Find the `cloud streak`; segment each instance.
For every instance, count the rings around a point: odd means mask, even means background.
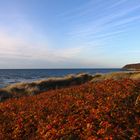
[[[72,0],[68,6],[67,2],[63,2],[61,1],[57,6],[57,2],[45,1],[38,6],[37,3],[20,2],[17,4],[10,5],[5,7],[0,6],[0,68],[6,66],[6,63],[10,62],[12,68],[12,64],[18,67],[24,66],[25,67],[66,67],[76,67],[80,66],[91,67],[95,65],[97,67],[104,66],[108,66],[107,63],[111,62],[112,64],[116,50],[120,50],[116,46],[118,47],[121,43],[117,41],[125,38],[127,32],[130,39],[131,33],[128,31],[136,28],[140,22],[140,5],[139,0],[132,1],[128,0],[91,0],[76,2]],[[125,46],[129,45],[128,40],[126,40],[122,45],[123,46],[126,42]],[[139,52],[136,46],[134,52]],[[126,46],[123,51],[127,50]],[[110,51],[111,46],[113,49]],[[59,15],[55,15],[56,12]],[[36,9],[39,8],[39,11]],[[117,40],[115,43],[115,39]]]
[[[74,20],[75,24],[73,24],[73,30],[72,30],[67,34],[71,37],[81,37],[82,39],[85,38],[93,36],[98,36],[104,34],[103,38],[105,38],[105,33],[108,37],[108,34],[115,36],[116,34],[116,32],[121,32],[127,31],[124,29],[128,27],[125,25],[134,24],[136,23],[134,22],[140,21],[140,15],[139,17],[140,8],[140,4],[134,4],[132,5],[130,1],[126,0],[113,2],[113,3],[110,1],[107,3],[100,2],[103,0],[96,2],[96,7],[94,2],[93,0],[92,4],[90,0],[90,5],[86,5],[85,8],[83,7],[74,11],[78,13],[72,14],[64,14],[62,15],[71,21],[68,22],[73,22]],[[79,20],[78,16],[79,17],[80,15],[82,20],[82,18],[87,20],[82,23],[76,20],[77,19]],[[131,14],[135,12],[137,13],[132,15]],[[71,15],[73,16],[68,16]],[[114,12],[113,10],[114,8]],[[114,33],[115,31],[115,35]]]
[[[69,61],[72,59],[76,58],[77,55],[81,53],[82,49],[82,47],[75,47],[60,49],[62,48],[55,50],[57,49],[50,47],[52,46],[48,46],[47,42],[45,42],[43,43],[38,40],[34,40],[33,42],[29,41],[27,37],[28,35],[24,38],[23,38],[8,34],[9,33],[1,33],[0,36],[0,58],[6,59],[4,60],[13,59],[17,61],[19,64],[19,60],[23,60],[22,59],[27,61],[29,60],[35,63],[36,60],[41,61],[45,61],[48,63],[52,63],[56,64],[57,63]],[[37,66],[39,64],[36,64],[36,68]],[[1,60],[0,62],[1,64]]]

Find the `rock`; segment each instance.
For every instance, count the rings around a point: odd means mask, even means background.
[[[0,89],[0,102],[4,101],[10,98],[12,98],[12,95],[6,91]]]

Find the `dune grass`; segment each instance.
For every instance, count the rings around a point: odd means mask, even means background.
[[[94,75],[88,74],[87,73],[83,73],[75,75],[68,75],[64,77],[60,77],[56,78],[56,77],[40,80],[29,83],[18,83],[10,85],[2,89],[0,89],[0,101],[3,101],[10,98],[18,98],[24,96],[30,96],[35,95],[42,92],[54,89],[62,88],[74,85],[78,85],[82,84],[86,82],[97,82],[110,79],[116,80],[127,79],[137,80],[140,79],[140,72],[117,72],[113,73],[103,74],[98,73]]]
[[[118,80],[125,79],[139,80],[140,78],[140,72],[131,72],[125,71],[123,72],[116,72],[105,74],[101,74],[99,73],[93,76],[92,82],[105,80],[110,79]]]
[[[68,75],[64,77],[52,78],[45,79],[36,81],[29,83],[18,83],[10,85],[0,90],[0,99],[1,101],[5,100],[9,98],[18,98],[22,96],[29,96],[37,94],[41,92],[50,90],[52,89],[63,88],[68,86],[77,85],[84,83],[92,79],[92,75],[84,73],[80,73],[82,74],[72,75]]]

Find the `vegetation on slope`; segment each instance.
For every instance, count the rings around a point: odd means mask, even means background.
[[[125,72],[116,72],[104,74],[97,74],[93,76],[92,81],[93,82],[97,81],[101,81],[111,79],[118,80],[125,79],[140,80],[140,72],[129,72],[123,71]]]
[[[117,80],[129,78],[130,79],[136,80],[140,79],[140,72],[114,72],[116,73],[101,74],[97,74],[93,75],[85,73],[78,74],[76,75],[68,75],[64,77],[56,78],[52,78],[40,80],[29,83],[18,83],[10,85],[2,89],[0,89],[0,101],[4,101],[10,98],[18,98],[24,96],[28,96],[35,95],[42,92],[54,89],[62,88],[74,85],[79,85],[85,83],[89,81],[93,82],[97,82],[109,79],[112,79]]]
[[[140,81],[135,81],[128,79],[124,79],[119,81],[111,80],[107,80],[99,82],[87,83],[82,85],[74,86],[67,88],[53,90],[46,92],[33,96],[27,97],[23,97],[19,99],[10,99],[4,102],[0,103],[0,139],[9,140],[9,139],[20,140],[26,139],[27,140],[37,140],[41,139],[52,140],[83,140],[104,139],[108,140],[115,139],[121,140],[122,139],[140,139],[140,98]]]
[[[92,79],[92,75],[84,73],[80,73],[82,74],[72,75],[68,75],[64,77],[58,78],[50,78],[36,81],[29,83],[18,83],[10,85],[2,89],[0,89],[0,101],[5,101],[6,99],[13,98],[18,98],[24,96],[29,96],[34,95],[40,93],[44,91],[47,91],[53,89],[66,87],[74,85],[78,85],[87,82]]]
[[[130,70],[140,70],[140,63],[136,63],[138,64],[128,64],[123,67],[123,69]]]

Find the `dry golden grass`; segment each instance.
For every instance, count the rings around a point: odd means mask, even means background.
[[[32,82],[33,83],[18,83],[10,85],[2,89],[1,88],[0,95],[0,99],[1,101],[7,99],[7,98],[16,97],[27,96],[34,95],[41,92],[50,90],[51,89],[62,88],[73,85],[78,85],[86,82],[92,79],[92,75],[84,73],[76,75],[68,75],[64,77],[58,78],[60,77],[56,78],[55,77],[53,78],[45,79]]]
[[[18,83],[10,85],[2,89],[0,89],[0,101],[7,100],[5,99],[12,98],[18,98],[22,96],[29,96],[33,95],[46,91],[53,89],[62,88],[74,85],[79,85],[83,83],[91,81],[92,82],[96,82],[111,79],[115,80],[128,79],[136,80],[140,79],[140,72],[114,72],[116,73],[100,74],[98,73],[94,75],[92,75],[84,73],[79,74],[75,75],[68,75],[64,77],[60,77],[56,78],[56,77],[40,80],[29,83]]]
[[[115,73],[101,74],[97,74],[94,76],[93,77],[92,82],[96,81],[100,81],[110,79],[118,80],[122,79],[126,79],[139,80],[140,78],[140,72],[113,72]]]

